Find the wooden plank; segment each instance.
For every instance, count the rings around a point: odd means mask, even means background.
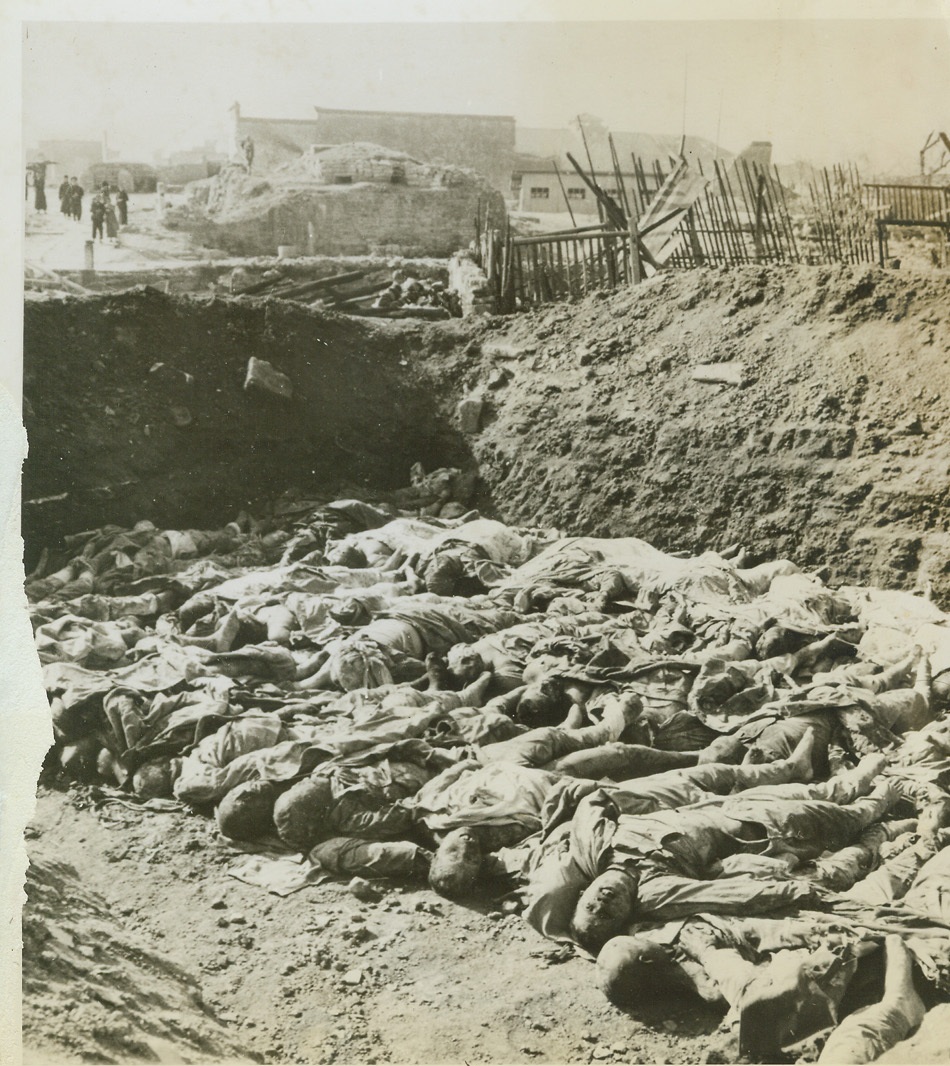
[[[630,206],[628,201],[618,157],[615,147],[612,133],[608,133],[608,142],[612,160],[615,177],[617,183],[620,202],[626,216],[629,217],[631,213]]]
[[[606,195],[596,182],[588,178],[572,155],[567,152],[567,157],[578,174],[595,196],[599,206],[603,208],[603,212],[599,212],[602,222],[609,222],[614,229],[624,229],[626,225],[626,220],[621,210]]]
[[[570,293],[572,297],[578,296],[582,295],[582,291],[579,274],[580,273],[576,255],[576,246],[572,244],[564,245],[565,256],[569,277]]]
[[[756,164],[757,179],[761,188],[764,208],[764,229],[774,262],[781,262],[785,258],[777,227],[777,222],[771,197],[771,191],[767,172],[762,171]]]
[[[556,160],[552,160],[556,176],[571,219],[572,225],[576,225],[576,220],[565,188],[561,176]]]
[[[629,220],[629,233],[628,254],[630,266],[630,276],[632,284],[639,284],[643,279],[643,270],[640,257],[638,228],[637,219],[632,216]]]
[[[593,165],[583,124],[579,114],[577,117],[578,124],[590,169],[590,183],[592,188],[596,186],[596,173]],[[605,208],[598,196],[598,215],[602,223],[606,221]],[[583,177],[583,172],[578,171]],[[569,154],[568,157],[574,163]]]
[[[763,180],[760,174],[755,179],[754,192],[755,218],[754,223],[753,237],[757,258],[762,259],[764,246],[763,233],[764,222],[763,218],[764,204]],[[747,169],[748,180],[752,183],[752,176]],[[745,168],[747,162],[743,161],[743,165]]]
[[[741,250],[742,262],[748,262],[750,258],[745,240],[731,179],[728,171],[723,164],[722,170],[724,182],[732,217],[734,221],[737,242]],[[740,180],[740,195],[743,193]]]
[[[864,183],[867,188],[878,188],[886,190],[903,190],[915,193],[925,190],[939,192],[945,191],[946,187],[939,185],[914,185],[903,183]]]
[[[39,264],[34,262],[26,262],[25,266],[43,275],[49,280],[54,282],[57,286],[77,295],[97,295],[93,291],[63,277],[55,271]]]
[[[777,165],[775,165],[774,170],[776,183],[781,200],[782,213],[783,221],[789,244],[790,249],[795,262],[800,262],[801,260],[793,227],[784,188],[781,182]]]
[[[533,237],[521,237],[512,239],[516,245],[522,247],[534,245],[546,245],[561,242],[568,242],[582,236],[595,238],[605,236],[612,236],[626,231],[626,223],[623,230],[605,229],[598,226],[594,229],[581,229],[550,235],[540,235]]]
[[[834,209],[834,200],[827,168],[823,168],[821,172],[824,184],[825,194],[827,199],[828,211],[831,227],[831,242],[836,254],[838,261],[844,261],[844,251],[839,232]]]
[[[540,270],[538,258],[538,251],[536,246],[531,246],[530,250],[534,293],[538,304],[542,303],[542,297],[540,275]]]
[[[613,241],[605,237],[602,241],[607,271],[608,283],[612,289],[617,287],[617,273],[615,257],[615,246]]]
[[[821,253],[822,262],[831,262],[833,258],[827,245],[826,240],[824,216],[820,204],[815,185],[810,182],[808,186],[814,211],[817,217],[817,235]]]
[[[729,265],[731,258],[729,236],[720,214],[721,205],[711,189],[706,193],[706,209],[711,230],[712,240],[716,250],[716,257],[718,265]]]
[[[702,266],[705,262],[705,257],[701,248],[696,230],[694,215],[695,203],[686,214],[686,225],[689,238],[689,245],[694,266]]]

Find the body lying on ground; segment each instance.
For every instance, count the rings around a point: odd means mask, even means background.
[[[833,589],[784,560],[751,566],[736,547],[691,558],[663,553],[636,539],[565,538],[552,531],[508,527],[457,508],[449,521],[344,500],[239,520],[219,531],[163,531],[149,524],[82,533],[26,584],[56,729],[55,766],[86,781],[116,785],[143,798],[174,796],[216,816],[225,837],[283,843],[331,874],[424,879],[446,896],[493,890],[499,871],[525,894],[528,920],[546,935],[595,950],[620,938],[656,937],[658,923],[679,922],[676,963],[694,982],[738,1011],[740,1039],[764,1056],[766,1004],[792,1004],[805,958],[822,993],[826,1022],[849,973],[879,957],[886,937],[889,989],[878,1010],[854,1015],[830,1042],[826,1056],[871,1055],[917,1023],[903,949],[911,954],[918,983],[940,988],[949,958],[945,849],[940,848],[950,767],[945,675],[930,677],[950,665],[950,618],[918,597],[874,590]],[[775,951],[762,948],[772,915],[793,919]],[[729,954],[756,994],[732,986],[721,966]]]

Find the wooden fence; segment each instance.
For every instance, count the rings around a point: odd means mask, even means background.
[[[938,227],[946,230],[950,225],[950,186],[940,186],[867,183],[864,187],[866,191],[866,202],[880,220],[888,225]]]
[[[950,229],[950,191],[922,187],[863,185],[854,167],[816,170],[805,195],[797,195],[782,185],[778,170],[740,159],[728,165],[716,160],[708,173],[689,171],[683,160],[670,159],[667,166],[633,157],[635,181],[629,198],[620,183],[619,199],[610,196],[569,156],[570,161],[595,197],[602,220],[596,225],[530,237],[514,236],[506,218],[496,229],[489,218],[476,218],[480,264],[485,269],[497,308],[501,313],[636,283],[654,270],[769,263],[807,263],[814,264],[884,262],[888,254],[886,225],[907,224],[901,214],[930,218]]]

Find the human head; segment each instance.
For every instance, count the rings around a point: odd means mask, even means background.
[[[328,611],[329,617],[342,625],[351,626],[365,625],[371,620],[372,614],[365,601],[357,597],[347,597],[340,600],[332,601]]]
[[[477,831],[470,827],[463,827],[451,831],[441,842],[431,863],[428,878],[430,887],[439,894],[451,899],[459,899],[469,894],[476,884],[481,867],[482,853]]]
[[[61,765],[66,774],[75,779],[82,781],[93,781],[96,775],[98,755],[102,745],[96,736],[87,734],[62,747],[59,754]]]
[[[344,542],[339,542],[326,550],[326,562],[330,565],[343,566],[352,569],[365,569],[368,565],[368,561],[364,553],[357,546]]]
[[[633,936],[617,936],[607,941],[597,956],[597,975],[600,988],[610,1002],[619,1007],[627,1007],[654,1000],[658,995],[681,989],[684,983],[683,975],[663,945],[651,939],[649,934],[638,934]]]
[[[273,783],[264,781],[248,781],[238,785],[226,794],[216,809],[216,819],[220,832],[228,838],[240,841],[254,841],[274,830],[273,816],[277,790]]]
[[[939,831],[950,823],[950,799],[944,798],[925,806],[918,819],[917,832],[921,838],[927,840],[936,839]]]
[[[939,672],[933,677],[931,687],[932,707],[936,709],[942,709],[950,705],[950,669]]]
[[[281,841],[299,851],[305,852],[327,836],[326,819],[333,800],[331,782],[325,776],[313,776],[295,784],[288,790],[279,796],[273,806],[273,821]]]
[[[622,933],[626,928],[637,899],[638,880],[635,874],[618,868],[610,868],[591,882],[578,901],[571,925],[571,932],[576,942],[592,954],[596,954],[608,940]]]
[[[696,638],[694,632],[679,624],[674,622],[650,631],[643,639],[644,647],[655,654],[674,655],[680,655],[690,648]]]
[[[563,717],[561,710],[563,687],[561,680],[556,677],[549,677],[528,685],[520,699],[514,716],[516,721],[532,728],[555,724]]]
[[[341,643],[331,654],[331,677],[334,683],[347,692],[362,688],[375,688],[381,685],[392,683],[391,660],[382,647],[370,641],[352,638]]]
[[[172,760],[168,758],[160,758],[149,761],[137,768],[132,776],[132,784],[133,790],[137,796],[147,799],[160,798],[168,798],[172,796],[172,791],[174,772]]]
[[[471,645],[458,644],[447,650],[446,661],[450,673],[454,679],[464,685],[468,684],[478,679],[486,668],[484,661],[481,656]]]
[[[763,659],[796,652],[805,646],[809,641],[809,636],[776,624],[765,629],[758,637],[755,642],[755,650],[758,658]]]
[[[442,552],[432,558],[425,569],[423,577],[427,592],[444,596],[450,596],[456,593],[465,575],[461,560],[452,552]]]

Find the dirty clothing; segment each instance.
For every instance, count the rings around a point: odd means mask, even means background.
[[[874,794],[851,773],[818,785],[770,784],[724,798],[714,797],[673,809],[630,815],[604,789],[582,800],[574,816],[565,853],[548,859],[535,873],[529,886],[530,902],[526,917],[541,933],[554,939],[570,939],[569,924],[582,889],[610,867],[626,868],[638,879],[637,900],[633,921],[662,920],[700,913],[757,915],[797,902],[806,895],[801,885],[784,880],[740,876],[707,880],[716,863],[734,854],[791,855],[801,861],[842,846],[884,815],[897,799],[896,792],[884,785]],[[769,771],[767,767],[745,767],[749,770]],[[677,771],[684,776],[696,771]]]

